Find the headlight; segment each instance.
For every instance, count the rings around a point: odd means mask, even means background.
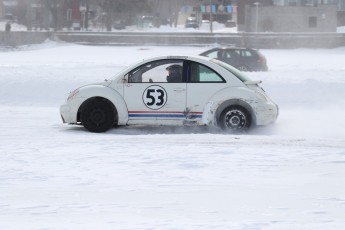
[[[268,100],[265,94],[257,91],[255,91],[256,96],[261,100],[267,102]]]
[[[72,100],[79,92],[79,90],[77,89],[71,92],[70,93],[67,99],[67,101]]]

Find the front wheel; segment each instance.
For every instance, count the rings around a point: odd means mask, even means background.
[[[251,118],[249,112],[243,108],[238,106],[230,106],[223,111],[220,117],[220,126],[223,130],[240,131],[245,131],[249,129],[251,125]]]
[[[106,101],[105,100],[97,99],[98,100],[93,100],[87,103],[84,107],[81,112],[81,121],[84,127],[89,131],[98,133],[107,131],[109,129],[114,125],[115,114],[113,109],[112,109],[110,104]]]

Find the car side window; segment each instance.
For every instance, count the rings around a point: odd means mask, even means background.
[[[248,57],[249,57],[253,56],[252,52],[248,50],[244,50],[246,51],[243,51],[243,56]]]
[[[154,82],[161,83],[167,83],[165,82],[176,83],[183,82],[183,60],[160,60],[151,62],[150,62],[138,67],[127,74],[128,78],[128,83],[150,83]]]
[[[231,55],[229,54],[230,53],[224,50],[219,50],[221,51],[218,51],[217,55],[218,59],[222,60],[223,59],[227,59],[231,58]]]
[[[232,59],[235,59],[239,57],[240,56],[240,52],[237,50],[230,50],[229,49],[228,54]]]
[[[193,62],[190,62],[190,69],[189,73],[188,73],[190,77],[189,82],[196,83],[222,83],[226,81],[217,73],[213,70],[201,64]]]

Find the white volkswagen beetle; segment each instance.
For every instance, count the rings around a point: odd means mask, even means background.
[[[81,124],[88,130],[92,132],[105,132],[114,126],[127,125],[158,125],[181,126],[200,126],[211,125],[230,130],[246,130],[255,125],[266,125],[274,122],[278,115],[278,107],[266,94],[262,88],[257,85],[261,82],[249,80],[243,73],[223,62],[205,57],[179,56],[167,56],[163,57],[157,57],[142,61],[124,70],[111,79],[102,83],[87,85],[79,88],[70,93],[65,104],[60,107],[60,112],[64,123],[75,124]]]

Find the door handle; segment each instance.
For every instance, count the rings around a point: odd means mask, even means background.
[[[177,92],[181,92],[186,90],[183,88],[175,88],[174,91]]]

